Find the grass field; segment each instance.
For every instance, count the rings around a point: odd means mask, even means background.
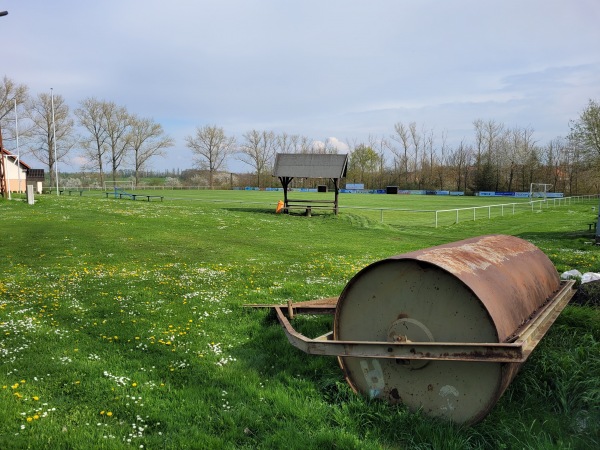
[[[120,200],[89,192],[81,196],[37,196],[35,206],[22,201],[0,201],[0,221],[2,228],[0,275],[0,449],[25,448],[373,448],[463,449],[468,448],[598,448],[600,441],[600,315],[597,309],[568,306],[488,417],[473,428],[452,425],[354,394],[344,381],[335,358],[305,355],[289,345],[279,325],[270,320],[266,311],[245,309],[242,304],[298,301],[338,295],[350,277],[367,264],[388,256],[482,234],[499,233],[517,235],[534,243],[547,254],[559,270],[600,271],[600,248],[594,245],[587,225],[597,218],[597,201],[524,211],[515,214],[433,228],[407,212],[397,220],[381,222],[379,208],[435,210],[498,203],[498,199],[343,195],[340,215],[274,215],[274,206],[282,193],[231,191],[164,191],[164,202]],[[330,318],[296,318],[296,327],[310,336],[330,330]]]
[[[358,214],[370,220],[396,226],[402,226],[408,223],[412,226],[443,226],[468,221],[508,216],[523,213],[535,212],[540,209],[556,207],[580,200],[562,199],[549,199],[545,202],[536,200],[531,204],[527,198],[458,196],[380,195],[350,194],[340,194],[339,206],[340,210]],[[238,205],[243,204],[250,208],[264,208],[274,210],[278,201],[283,199],[283,193],[271,191],[223,191],[217,190],[211,191],[159,189],[155,190],[135,190],[127,191],[137,194],[164,196],[168,201],[195,200],[193,201]],[[320,193],[293,191],[289,193],[289,199],[333,200],[333,193]],[[85,195],[106,197],[104,192],[88,191]],[[328,214],[328,210],[313,209],[313,213],[323,212]]]

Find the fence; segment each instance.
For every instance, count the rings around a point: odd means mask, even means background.
[[[586,201],[596,200],[600,198],[599,194],[558,198],[553,198],[516,203],[509,203],[440,210],[421,210],[386,208],[379,208],[340,206],[340,209],[353,210],[359,210],[368,217],[384,223],[399,225],[408,222],[425,226],[432,226],[436,228],[440,226],[456,224],[461,222],[495,218],[525,212],[532,212],[546,208],[558,207]]]
[[[460,208],[444,210],[439,210],[435,211],[435,228],[439,227],[440,217],[446,214],[451,214],[454,219],[453,223],[459,223],[461,218],[461,213],[463,213],[462,220],[477,220],[477,211],[483,212],[480,217],[491,219],[493,217],[502,217],[507,213],[513,215],[518,211],[531,210],[531,212],[544,207],[555,207],[563,205],[568,205],[574,202],[588,201],[592,199],[597,199],[599,195],[588,195],[584,196],[580,196],[561,198],[554,198],[538,200],[533,200],[526,203],[514,203],[493,205],[465,208]],[[469,217],[466,219],[465,216]]]
[[[211,190],[210,186],[140,186],[132,188],[135,190]],[[112,191],[114,187],[108,187],[105,189],[100,186],[63,186],[59,187],[59,191],[77,190],[88,191],[106,191],[104,190]],[[56,191],[56,187],[47,186],[43,188],[43,192],[48,193],[52,193]],[[126,187],[123,189],[133,189],[130,187]]]

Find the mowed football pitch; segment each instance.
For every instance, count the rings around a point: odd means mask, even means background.
[[[504,197],[414,195],[360,194],[341,193],[339,197],[339,211],[353,214],[357,214],[371,220],[392,225],[406,225],[441,226],[466,221],[508,216],[522,212],[534,212],[540,209],[573,203],[570,199],[549,199],[544,202],[536,199],[531,203],[528,198]],[[250,208],[275,210],[278,201],[283,201],[283,192],[279,191],[213,190],[166,190],[131,191],[135,193],[164,196],[168,201],[193,200],[201,202],[226,203],[233,205],[245,205]],[[313,201],[311,214],[331,213],[331,208],[317,202],[324,200],[330,202],[334,197],[334,192],[322,193],[296,191],[288,192],[288,197],[291,201],[302,200],[308,205]],[[303,210],[295,209],[293,214],[301,214]],[[578,197],[573,202],[583,201]]]
[[[510,204],[513,199],[497,198],[340,194],[340,214],[313,210],[312,217],[274,213],[282,192],[147,190],[133,193],[165,196],[161,199],[120,199],[97,192],[37,196],[33,206],[20,199],[0,201],[2,231],[0,267],[0,448],[357,448],[451,448],[598,448],[600,427],[600,315],[595,307],[567,306],[485,421],[473,426],[458,426],[355,394],[346,383],[334,357],[309,356],[292,347],[268,311],[245,308],[247,303],[281,303],[337,296],[353,275],[370,263],[389,256],[480,235],[498,233],[518,236],[537,245],[559,269],[600,272],[600,251],[588,226],[597,219],[598,199],[533,205],[525,199],[497,213],[489,205]],[[331,329],[330,317],[301,316],[293,320],[297,330],[315,337]],[[484,207],[458,216],[453,212],[435,227],[433,210]],[[291,192],[292,199],[332,199],[333,193]]]

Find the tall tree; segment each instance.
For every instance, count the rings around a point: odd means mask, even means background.
[[[377,182],[379,187],[381,188],[385,186],[384,181],[384,171],[386,160],[385,150],[390,148],[390,144],[384,137],[380,138],[376,136],[369,135],[368,139],[369,145],[376,153],[378,157],[377,165],[378,173],[378,178]]]
[[[313,142],[308,136],[293,135],[294,140],[293,141],[293,149],[294,153],[310,153],[312,150]]]
[[[441,142],[439,158],[439,163],[436,169],[437,179],[439,183],[439,189],[444,190],[446,183],[445,177],[446,175],[446,169],[448,162],[447,132],[444,130],[441,134]]]
[[[276,153],[296,153],[296,149],[298,144],[299,135],[289,135],[285,132],[282,133],[275,136],[275,149]]]
[[[313,141],[311,147],[310,153],[325,154],[338,154],[339,152],[338,146],[339,142],[336,138],[329,137],[323,141]]]
[[[538,164],[538,149],[535,144],[537,143],[533,138],[534,129],[529,127],[527,128],[515,128],[515,133],[518,133],[517,146],[517,153],[521,171],[521,190],[525,191],[529,190],[529,186],[531,182],[540,182],[544,180],[532,180],[533,174]]]
[[[434,177],[434,172],[436,160],[434,149],[434,138],[433,129],[423,133],[423,141],[424,141],[422,158],[424,162],[421,164],[422,170],[422,175],[420,178],[422,185],[418,188],[428,187],[432,188],[435,182]],[[425,173],[425,167],[429,168]]]
[[[125,107],[118,106],[112,102],[102,102],[103,125],[107,136],[106,141],[112,177],[112,181],[116,181],[117,172],[124,160],[130,147],[131,116],[127,111]]]
[[[136,187],[138,185],[141,172],[146,166],[150,158],[157,156],[164,156],[164,150],[174,145],[174,141],[170,136],[166,135],[161,125],[148,118],[140,118],[134,115],[130,115],[130,132],[127,140],[131,148],[134,166],[135,180]]]
[[[275,136],[274,144],[276,153],[311,153],[315,152],[314,143],[308,137],[294,134],[295,135],[290,135],[284,132]]]
[[[409,159],[408,152],[410,148],[410,133],[409,128],[402,123],[399,122],[394,125],[395,134],[391,136],[392,139],[400,144],[401,148],[399,150],[391,146],[390,148],[394,154],[399,167],[403,167],[404,179],[404,188],[409,189],[409,182],[408,178],[409,170]]]
[[[27,107],[27,117],[31,120],[32,126],[30,138],[28,145],[29,152],[42,163],[46,165],[50,174],[51,185],[56,184],[55,171],[55,164],[64,160],[75,145],[75,139],[73,138],[74,122],[70,114],[69,108],[64,99],[61,95],[54,95],[53,102],[51,94],[42,93],[29,101]],[[53,109],[54,111],[54,124],[53,121]]]
[[[591,158],[595,164],[599,164],[600,160],[600,104],[594,100],[590,99],[586,108],[581,113],[577,120],[571,121],[570,126],[571,130],[570,135],[570,139],[581,147],[584,153]]]
[[[554,192],[563,192],[566,188],[565,184],[567,171],[566,172],[565,163],[566,143],[564,139],[559,137],[548,142],[544,148],[544,165],[546,169],[546,174],[545,179],[552,183]]]
[[[26,117],[25,107],[29,101],[28,86],[16,83],[5,75],[0,83],[0,127],[2,131],[4,146],[15,139],[15,101],[16,103],[18,117]],[[18,133],[24,135],[27,130],[21,129]]]
[[[370,147],[360,143],[351,153],[349,161],[349,177],[352,177],[356,181],[366,184],[366,187],[372,187],[371,184],[374,172],[377,170],[379,163],[379,154]]]
[[[275,134],[271,131],[263,131],[251,130],[243,135],[244,140],[239,149],[240,153],[239,159],[252,167],[256,170],[257,178],[257,185],[261,187],[261,177],[264,173],[272,164],[275,152]]]
[[[448,161],[455,172],[456,188],[457,191],[464,190],[465,192],[468,188],[469,182],[468,176],[469,168],[472,163],[473,149],[461,140],[458,146],[452,151],[450,153]]]
[[[209,171],[209,188],[213,188],[214,173],[223,168],[227,157],[233,153],[235,149],[235,138],[226,136],[223,128],[208,125],[201,128],[197,127],[196,132],[194,136],[188,136],[185,138],[187,147],[191,150],[194,156],[194,167]]]
[[[475,132],[476,166],[474,183],[474,190],[492,190],[496,189],[499,183],[497,166],[498,167],[499,154],[498,153],[501,147],[500,140],[504,129],[504,125],[492,120],[485,121],[478,119],[473,122]]]
[[[570,138],[568,138],[565,154],[565,165],[567,169],[567,176],[568,180],[567,183],[569,195],[573,195],[579,193],[579,181],[580,175],[584,168],[584,159],[581,147],[577,140]]]
[[[418,186],[420,182],[419,179],[419,152],[421,148],[421,135],[417,128],[416,122],[411,122],[409,125],[409,131],[414,152],[414,165],[413,169],[414,181]]]
[[[98,171],[100,185],[103,186],[104,182],[104,163],[105,155],[108,149],[106,144],[108,137],[105,125],[105,118],[104,114],[106,102],[100,101],[91,97],[81,101],[79,107],[74,112],[78,119],[78,123],[87,133],[80,138],[80,144],[83,150],[86,161],[83,168]]]

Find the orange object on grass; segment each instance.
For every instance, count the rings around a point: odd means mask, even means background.
[[[280,213],[284,207],[284,202],[280,200],[277,205],[276,209],[276,213]]]

